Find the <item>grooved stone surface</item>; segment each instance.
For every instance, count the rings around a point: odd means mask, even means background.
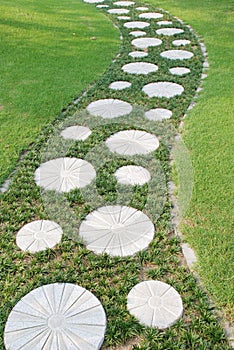
[[[133,37],[140,37],[146,35],[146,32],[142,31],[132,31],[128,34],[135,36]]]
[[[145,117],[150,120],[157,121],[161,121],[165,119],[169,119],[172,115],[172,112],[170,110],[161,108],[155,108],[157,109],[152,109],[146,112],[145,113]]]
[[[171,286],[163,282],[152,280],[141,282],[132,288],[127,298],[127,307],[130,313],[138,319],[140,323],[150,327],[161,329],[165,329],[173,325],[182,317],[183,311],[183,307],[182,300],[180,296],[176,290]]]
[[[129,165],[128,166],[124,166],[120,168],[115,172],[115,176],[117,180],[120,184],[129,185],[142,185],[150,181],[151,177],[151,176],[148,170],[141,166]]]
[[[80,226],[79,233],[86,243],[88,248],[98,254],[106,253],[112,256],[119,256],[123,257],[132,255],[148,247],[154,236],[154,225],[144,213],[134,208],[123,206],[105,206],[100,208],[99,208],[87,216]]]
[[[30,253],[34,253],[40,251],[46,250],[48,248],[52,248],[61,241],[63,231],[60,226],[56,223],[52,221],[46,220],[38,220],[29,223],[23,226],[18,232],[16,236],[16,243],[19,248],[24,251],[29,251]]]
[[[62,131],[60,135],[65,139],[68,139],[79,140],[83,141],[88,138],[91,134],[92,133],[90,129],[87,127],[76,125],[77,126],[72,126],[68,127]]]
[[[7,321],[4,334],[4,341],[6,349],[13,350],[95,350],[100,349],[103,342],[106,326],[106,317],[105,312],[100,302],[92,293],[81,287],[70,283],[56,283],[45,285],[33,290],[22,298],[15,306],[12,310]]]
[[[143,13],[139,15],[139,18],[152,19],[158,19],[163,17],[163,14],[155,12],[146,12],[148,13]]]
[[[87,108],[88,111],[91,115],[96,116],[100,116],[105,119],[110,119],[122,116],[129,114],[132,110],[132,106],[128,103],[121,100],[115,99],[101,99],[103,100],[98,100],[89,104]]]
[[[169,70],[171,74],[181,76],[187,74],[191,72],[189,68],[183,67],[172,67],[174,68],[170,68]]]
[[[195,55],[192,52],[184,50],[168,50],[161,53],[160,56],[165,58],[174,60],[179,59],[177,60],[189,59],[193,57]]]
[[[177,95],[181,95],[182,94],[184,90],[183,86],[180,85],[175,83],[169,82],[159,82],[157,83],[150,83],[144,86],[142,90],[145,93],[150,97],[164,97],[169,98],[173,97]]]
[[[134,52],[130,52],[129,55],[130,56],[133,58],[140,58],[147,57],[148,55],[148,53],[139,51],[132,51]]]
[[[132,62],[134,63],[129,63],[123,66],[122,69],[125,72],[131,74],[141,74],[146,75],[150,73],[155,72],[158,70],[158,66],[155,65],[155,64],[144,62]]]
[[[132,84],[130,82],[124,81],[115,81],[117,82],[112,82],[109,86],[110,89],[115,90],[121,90],[131,87]]]
[[[158,21],[157,24],[161,26],[166,25],[172,25],[172,21]]]
[[[128,14],[129,12],[129,10],[127,9],[110,9],[109,8],[108,13],[113,14]]]
[[[133,21],[129,22],[126,22],[124,25],[124,27],[132,29],[136,28],[141,29],[143,29],[150,26],[151,25],[147,22],[139,21]]]
[[[135,4],[135,2],[131,1],[119,1],[112,3],[116,6],[121,6],[126,7],[131,6]]]
[[[178,34],[180,34],[184,32],[184,30],[177,28],[163,28],[156,30],[156,34],[161,35],[172,36]]]
[[[182,39],[180,40],[174,40],[172,43],[173,45],[178,46],[184,46],[189,44],[192,42],[190,40]]]
[[[35,172],[35,176],[34,178],[37,185],[47,190],[54,190],[58,192],[68,192],[76,188],[82,188],[91,183],[96,176],[96,172],[92,165],[88,162],[82,159],[72,158],[64,157],[66,158],[59,158],[51,160],[40,165],[40,166]]]
[[[149,47],[151,47],[158,46],[162,44],[162,40],[156,38],[148,37],[146,38],[138,38],[131,41],[133,42],[131,42],[136,48],[145,49]]]

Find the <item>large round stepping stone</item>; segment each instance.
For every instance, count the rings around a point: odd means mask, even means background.
[[[52,248],[61,241],[63,231],[60,226],[56,223],[52,221],[46,220],[37,220],[23,226],[18,232],[16,236],[16,243],[19,248],[24,251],[30,251],[28,252],[33,253],[41,251]]]
[[[156,83],[150,83],[144,86],[142,90],[145,93],[151,98],[152,97],[164,97],[169,98],[173,97],[177,95],[181,95],[183,93],[184,89],[181,85],[175,83],[169,82],[158,82]]]
[[[183,305],[182,300],[180,296],[176,290],[170,285],[160,281],[149,280],[147,281],[141,282],[133,287],[128,295],[127,300],[127,307],[130,313],[138,319],[140,323],[146,326],[157,328],[162,330],[167,328],[173,325],[182,317],[183,311]]]
[[[125,72],[131,74],[141,74],[146,75],[150,73],[155,72],[158,70],[158,66],[155,65],[155,64],[144,62],[132,62],[134,63],[129,63],[123,66],[122,69]]]
[[[189,68],[183,67],[172,67],[174,68],[170,68],[169,70],[171,74],[181,76],[187,74],[191,72]]]
[[[139,6],[141,7],[136,7],[136,10],[139,11],[148,11],[149,8],[145,6]]]
[[[113,14],[128,14],[129,12],[129,10],[127,9],[110,9],[109,8],[108,13]]]
[[[154,236],[155,229],[153,224],[145,214],[137,209],[125,206],[105,206],[100,208],[99,208],[87,216],[85,220],[81,224],[79,231],[80,236],[82,237],[87,245],[87,248],[98,254],[106,253],[112,256],[118,256],[123,257],[132,255],[148,247]]]
[[[131,155],[129,156],[140,154],[147,154],[151,152],[156,150],[159,146],[159,142],[158,138],[154,135],[140,130],[127,130],[118,132],[111,136],[106,140],[106,144],[111,152],[115,152],[122,155]]]
[[[151,176],[148,170],[141,166],[129,165],[128,166],[124,166],[120,168],[115,172],[115,176],[118,182],[118,183],[126,185],[133,185],[131,186],[140,185],[144,185],[144,184],[149,182],[151,178]]]
[[[129,34],[135,37],[140,37],[146,35],[146,32],[142,31],[131,31]]]
[[[189,59],[193,57],[195,55],[192,52],[184,50],[169,50],[162,52],[160,55],[161,57],[173,60],[178,60]]]
[[[131,41],[132,45],[133,45],[137,48],[143,49],[147,49],[149,47],[153,47],[158,46],[162,44],[162,40],[156,38],[148,37],[146,38],[140,38],[134,39]]]
[[[155,108],[157,109],[152,109],[146,112],[145,113],[145,117],[150,120],[157,121],[161,121],[166,119],[170,119],[172,115],[172,112],[170,110],[162,108]]]
[[[102,99],[91,103],[88,105],[87,109],[90,114],[94,116],[100,116],[105,119],[110,119],[122,116],[129,114],[132,110],[132,106],[128,103],[124,101],[116,99]]]
[[[78,188],[82,188],[86,186],[91,183],[96,176],[96,172],[92,165],[88,162],[82,159],[72,158],[64,157],[66,158],[59,158],[48,161],[40,165],[40,166],[35,172],[35,176],[34,178],[37,185],[47,190],[54,190],[58,192],[69,192],[74,189]]]
[[[87,127],[76,125],[77,126],[72,126],[68,127],[62,131],[60,135],[65,139],[79,140],[82,141],[86,140],[91,134],[92,133],[90,129]]]
[[[143,29],[150,26],[151,25],[147,22],[139,21],[133,21],[129,22],[126,22],[124,25],[124,27],[132,29],[138,28],[139,29]]]
[[[159,35],[172,36],[178,34],[180,34],[184,32],[184,30],[177,28],[163,28],[156,30],[156,33]]]
[[[155,19],[162,18],[163,16],[163,14],[155,12],[149,12],[147,13],[143,13],[139,15],[139,18],[150,19]]]
[[[157,24],[161,26],[166,25],[172,25],[172,21],[158,21]]]
[[[99,300],[90,292],[80,286],[68,283],[56,283],[45,285],[33,290],[22,298],[15,306],[12,310],[9,316],[5,327],[4,338],[5,348],[11,350],[29,349],[36,350],[96,350],[100,349],[103,342],[106,326],[106,317],[105,312]]]
[[[91,4],[102,3],[105,1],[103,0],[84,0],[84,2]]]
[[[177,39],[179,40],[174,40],[172,43],[173,45],[178,46],[184,46],[189,44],[192,42],[190,40],[182,39],[181,40]]]
[[[140,51],[132,51],[134,52],[130,52],[129,55],[130,56],[133,58],[140,58],[147,57],[148,55],[148,53]]]
[[[121,6],[126,7],[131,6],[135,4],[135,2],[131,1],[119,1],[112,3],[116,6]]]
[[[114,81],[116,82],[112,82],[109,86],[110,89],[115,90],[123,90],[127,88],[131,87],[132,84],[130,82],[124,81]]]

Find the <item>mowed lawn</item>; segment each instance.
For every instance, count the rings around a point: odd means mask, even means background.
[[[55,0],[51,1],[41,0],[37,1],[23,0],[1,0],[0,5],[0,138],[0,184],[7,177],[14,168],[22,151],[26,149],[30,143],[34,141],[37,134],[47,124],[53,121],[60,111],[64,108],[86,88],[102,74],[119,48],[119,34],[104,14],[100,13],[95,7],[77,0]]]

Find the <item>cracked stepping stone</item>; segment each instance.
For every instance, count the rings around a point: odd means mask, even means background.
[[[102,99],[91,103],[88,105],[87,109],[90,114],[94,116],[99,116],[105,119],[110,119],[122,116],[129,114],[132,110],[132,106],[127,102],[121,100],[115,99]]]
[[[118,2],[114,2],[113,5],[117,6],[121,6],[125,7],[126,5],[126,7],[131,6],[135,4],[135,2],[131,1],[116,1]]]
[[[140,37],[146,35],[146,32],[142,31],[133,31],[128,34],[135,36],[133,37]]]
[[[91,134],[92,133],[90,129],[87,127],[76,125],[77,126],[72,126],[68,127],[62,131],[60,135],[65,139],[79,140],[82,141],[86,140]]]
[[[109,86],[110,89],[115,90],[121,90],[131,87],[132,84],[130,82],[124,81],[114,81],[116,82],[112,82]]]
[[[174,68],[170,68],[169,70],[171,74],[181,76],[187,74],[191,72],[190,69],[189,69],[185,67],[172,67]]]
[[[109,9],[107,12],[111,14],[128,14],[129,12],[129,10],[127,9]]]
[[[61,158],[53,159],[42,164],[40,166],[35,172],[34,178],[37,185],[47,190],[54,190],[61,193],[64,192],[69,192],[74,189],[78,188],[82,188],[86,186],[91,183],[96,176],[96,172],[93,166],[88,162],[82,159],[64,157],[66,158]]]
[[[182,94],[184,90],[183,86],[180,85],[175,83],[169,82],[158,82],[156,83],[150,83],[144,86],[142,90],[145,93],[151,98],[152,97],[159,97],[159,98],[163,97],[170,98]]]
[[[140,154],[147,154],[156,150],[159,146],[159,142],[158,138],[154,135],[140,130],[128,130],[124,131],[120,131],[110,136],[106,141],[107,146],[111,152],[115,152],[122,155],[131,155],[129,156]]]
[[[166,25],[171,25],[174,23],[171,21],[158,21],[157,24],[161,26]]]
[[[155,64],[144,62],[132,62],[134,63],[129,63],[123,66],[122,69],[125,72],[131,74],[135,74],[139,75],[141,74],[146,75],[150,73],[155,72],[158,70],[158,66],[155,65]]]
[[[165,119],[170,119],[172,115],[172,112],[170,110],[161,108],[155,108],[157,109],[152,109],[146,112],[145,113],[145,117],[150,120],[157,121],[161,121]]]
[[[129,16],[118,16],[117,19],[120,20],[129,20],[132,18]]]
[[[106,253],[112,256],[119,256],[121,257],[130,256],[148,247],[154,236],[155,229],[153,224],[149,218],[142,212],[134,208],[125,206],[105,206],[99,208],[88,215],[85,220],[81,223],[79,231],[80,236],[84,239],[88,249],[98,254]]]
[[[158,46],[162,44],[162,40],[155,38],[149,37],[145,37],[147,38],[141,38],[133,39],[131,42],[131,44],[135,46],[137,48],[143,49],[147,49],[149,47],[153,47]]]
[[[162,52],[160,55],[161,57],[174,60],[178,60],[189,59],[193,57],[195,55],[192,52],[184,50],[169,50]]]
[[[138,28],[139,29],[143,29],[150,26],[151,25],[147,22],[139,21],[133,21],[129,22],[126,22],[124,25],[124,27],[132,29]]]
[[[138,319],[139,322],[144,325],[162,330],[167,328],[173,325],[182,317],[183,313],[183,305],[182,300],[178,292],[170,285],[160,281],[149,280],[147,281],[141,282],[134,286],[129,293],[127,299],[127,307],[130,313],[131,314]]]
[[[175,46],[184,46],[190,44],[191,42],[190,40],[182,39],[181,40],[177,39],[179,40],[175,40],[171,43]]]
[[[124,166],[119,168],[115,173],[115,176],[118,182],[118,183],[126,185],[133,185],[131,186],[140,185],[144,185],[144,184],[149,182],[151,178],[151,176],[148,170],[141,166],[129,165],[128,166]]]
[[[84,0],[85,3],[94,4],[98,3],[102,3],[105,1],[103,0]]]
[[[63,231],[60,226],[56,223],[52,221],[46,220],[38,220],[27,224],[22,227],[18,232],[16,236],[16,243],[19,248],[24,251],[30,251],[28,252],[33,253],[41,251],[52,248],[61,241]]]
[[[163,14],[155,12],[149,12],[147,13],[143,13],[139,15],[139,18],[150,19],[158,19],[163,17]]]
[[[136,10],[139,11],[146,11],[150,8],[146,7],[137,7]]]
[[[108,5],[102,4],[104,5],[98,5],[95,7],[100,8],[102,9],[103,8],[109,8],[109,5]]]
[[[130,52],[129,55],[130,56],[133,58],[140,58],[147,57],[148,55],[148,53],[140,51],[132,51],[134,52]]]
[[[180,34],[184,32],[184,30],[177,28],[163,28],[156,30],[156,34],[161,35],[172,36],[178,34]]]
[[[6,324],[4,334],[4,341],[6,349],[26,349],[41,350],[45,349],[52,350],[99,350],[103,342],[106,328],[106,317],[105,312],[99,300],[89,291],[77,285],[68,283],[55,283],[42,286],[31,291],[20,300],[11,311]]]

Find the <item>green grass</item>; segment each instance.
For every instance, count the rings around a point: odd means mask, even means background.
[[[12,0],[2,0],[0,6],[0,121],[1,125],[0,136],[0,183],[8,176],[15,166],[20,154],[35,138],[39,131],[56,117],[58,113],[76,98],[88,85],[96,80],[104,71],[117,51],[119,46],[118,32],[103,14],[97,11],[95,7],[77,0],[39,1],[20,0],[16,2]]]

